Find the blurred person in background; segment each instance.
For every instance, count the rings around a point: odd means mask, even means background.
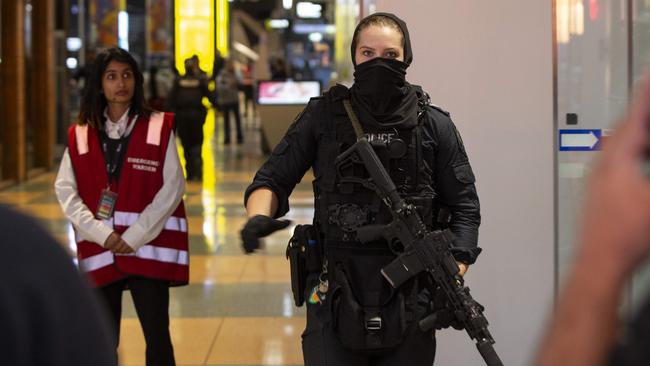
[[[125,50],[115,47],[106,50],[97,55],[82,104],[78,120],[69,130],[68,141],[55,182],[55,192],[64,213],[75,229],[79,266],[87,274],[109,310],[114,333],[113,346],[118,350],[123,291],[129,288],[146,342],[146,364],[172,366],[175,362],[169,327],[169,286],[187,285],[189,278],[189,264],[187,222],[182,198],[185,186],[173,135],[173,115],[151,111],[145,103],[143,77],[134,58]]]
[[[255,97],[255,81],[253,71],[253,61],[246,61],[242,66],[242,75],[240,87],[244,95],[244,112],[249,120],[249,124],[255,115],[256,104]]]
[[[226,59],[223,69],[219,73],[216,82],[217,105],[223,113],[224,118],[223,133],[224,137],[223,142],[226,145],[230,144],[231,135],[230,131],[230,114],[234,114],[235,122],[237,144],[243,143],[243,133],[241,123],[241,118],[239,104],[239,89],[240,79],[235,68],[235,62],[231,59]]]
[[[648,365],[650,361],[650,298],[646,298],[644,304],[627,329],[622,326],[619,313],[624,291],[633,275],[650,256],[650,73],[645,79],[629,109],[627,117],[620,125],[614,135],[607,140],[603,151],[588,181],[581,222],[576,256],[542,343],[535,365],[540,366],[570,365],[575,366],[635,366]]]
[[[149,71],[148,80],[144,82],[149,92],[147,96],[147,101],[150,107],[155,110],[161,111],[165,110],[167,98],[173,86],[175,78],[175,74],[169,66],[169,60],[165,59],[151,66]]]
[[[270,65],[271,79],[273,80],[282,81],[286,80],[289,76],[288,67],[284,59],[279,57],[271,60]]]
[[[161,111],[165,110],[165,99],[161,98],[158,92],[158,88],[156,80],[159,71],[157,65],[152,65],[149,69],[148,74],[144,76],[146,89],[148,92],[145,96],[147,103],[152,109]]]
[[[217,81],[216,80],[220,71],[221,71],[223,67],[225,62],[225,58],[221,55],[221,53],[218,49],[215,51],[215,55],[213,64],[213,68],[211,78],[215,83]]]
[[[208,88],[207,81],[199,74],[192,58],[187,58],[184,63],[186,71],[184,75],[176,78],[167,99],[167,110],[175,113],[176,130],[183,146],[187,179],[191,181],[202,181],[203,170],[201,150],[204,138],[203,127],[207,114],[207,110],[203,103],[203,98],[207,98],[214,106],[214,97]]]
[[[208,76],[206,72],[200,67],[200,61],[199,56],[195,54],[190,57],[190,67],[193,71],[194,75],[199,77],[207,83],[208,81]],[[186,71],[187,69],[187,63],[186,65]]]
[[[72,76],[71,83],[77,90],[80,96],[83,96],[85,91],[86,86],[91,75],[93,63],[96,56],[95,50],[87,49],[84,64],[75,71]]]

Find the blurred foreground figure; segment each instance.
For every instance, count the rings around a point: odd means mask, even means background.
[[[0,276],[4,279],[0,283],[0,341],[1,364],[15,366],[87,366],[111,366],[116,364],[111,331],[106,317],[87,284],[79,275],[71,259],[54,239],[47,234],[31,219],[0,205],[0,228],[2,235],[0,246],[5,254],[0,257]]]
[[[579,236],[578,252],[539,354],[536,365],[543,366],[570,365],[574,366],[615,365],[647,365],[650,359],[649,335],[650,331],[650,303],[646,303],[626,334],[620,334],[619,308],[622,294],[626,284],[634,272],[650,253],[650,177],[647,173],[648,151],[650,140],[650,78],[646,77],[626,119],[622,122],[615,135],[608,140],[599,162],[590,177]]]

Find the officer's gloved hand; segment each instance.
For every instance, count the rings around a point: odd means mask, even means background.
[[[435,293],[433,297],[433,304],[435,317],[435,321],[434,325],[437,330],[445,329],[451,327],[457,330],[463,330],[463,324],[459,322],[455,314],[454,315],[454,310],[450,304],[442,291],[439,288]]]
[[[249,219],[240,232],[243,248],[245,253],[249,254],[260,248],[260,243],[259,239],[265,237],[278,230],[283,229],[290,225],[292,221],[286,220],[277,220],[265,215],[256,215]]]
[[[453,311],[454,309],[448,308],[438,310],[435,314],[436,318],[434,325],[437,330],[445,329],[451,327],[457,330],[461,330],[464,328],[462,323],[458,321],[458,320]]]

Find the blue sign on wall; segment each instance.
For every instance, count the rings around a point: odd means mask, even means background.
[[[582,129],[568,129],[564,130],[559,130],[559,151],[598,151],[601,147],[601,143],[602,131],[599,129],[592,129],[588,130]]]

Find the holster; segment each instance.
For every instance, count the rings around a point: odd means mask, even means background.
[[[312,225],[299,225],[294,229],[294,233],[288,243],[286,251],[286,256],[290,263],[291,287],[294,298],[295,305],[299,307],[303,305],[305,300],[305,293],[307,277],[310,272],[316,272],[320,270],[321,266],[321,257],[320,248],[315,229]]]

